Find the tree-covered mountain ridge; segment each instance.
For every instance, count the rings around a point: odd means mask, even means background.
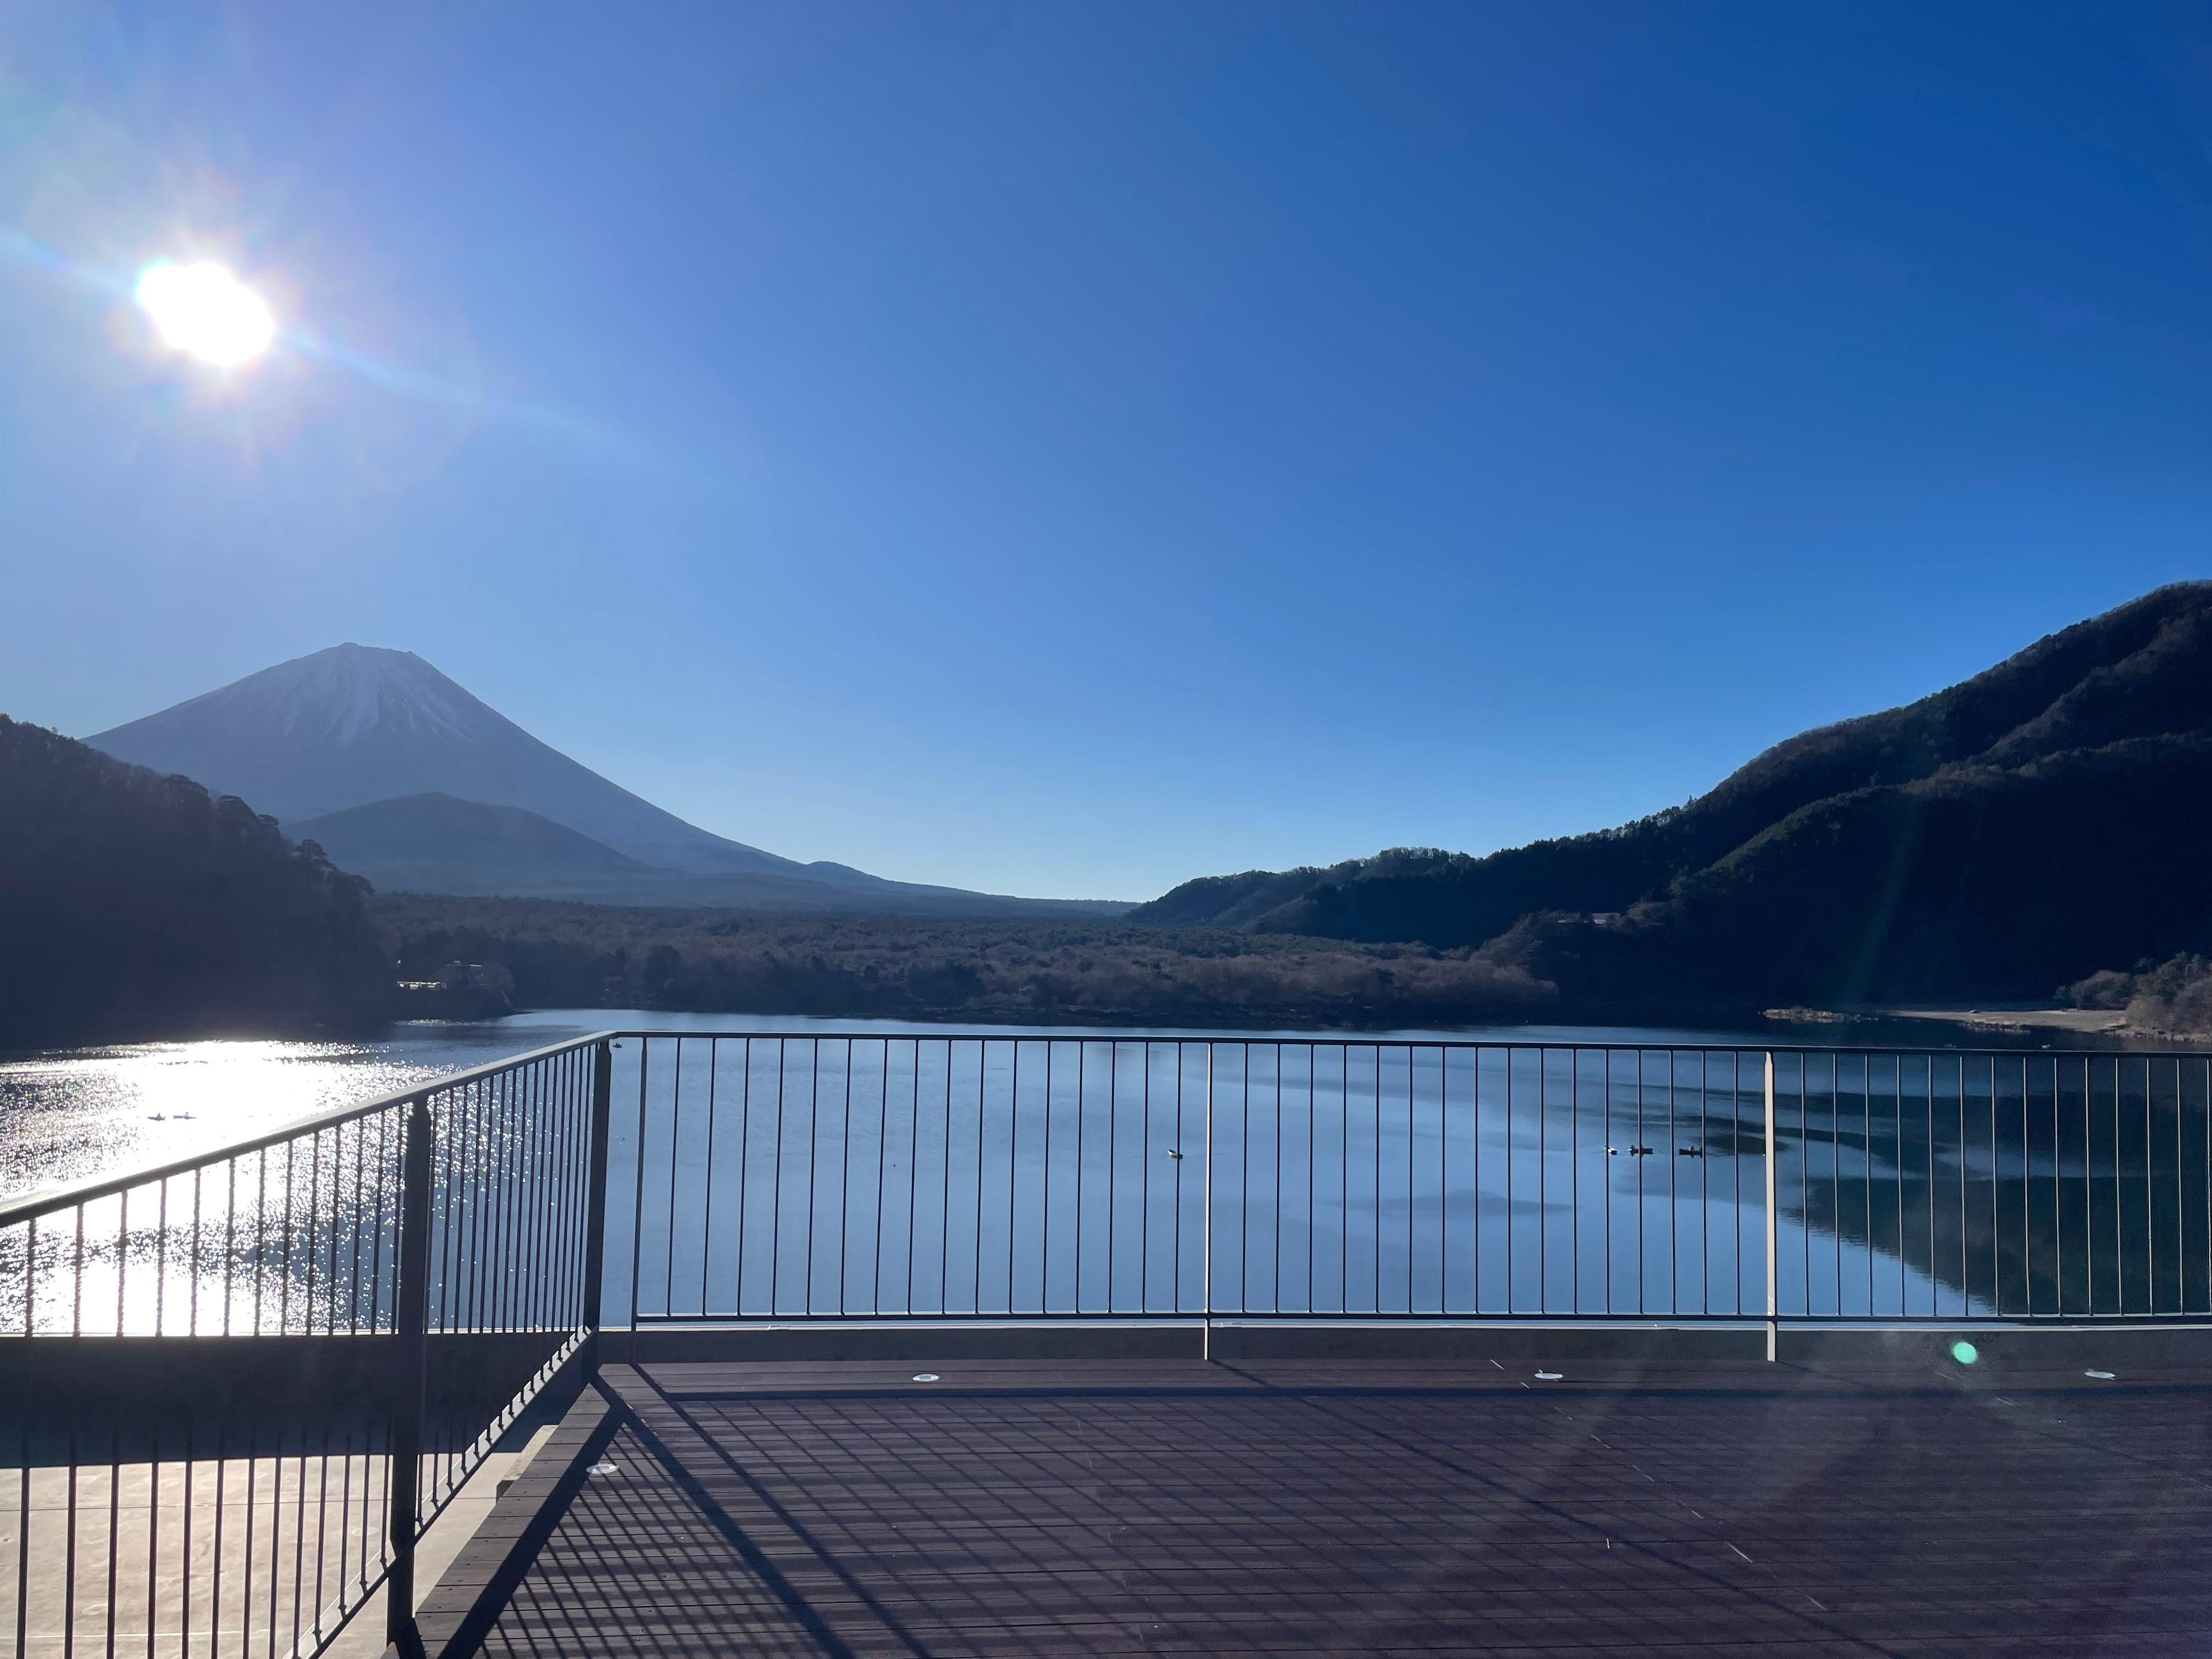
[[[1557,983],[1570,1002],[1632,1003],[2039,995],[2087,972],[2212,944],[2212,872],[2195,818],[2212,798],[2212,582],[2174,584],[2045,638],[1968,680],[1902,707],[1807,732],[1774,746],[1691,802],[1622,827],[1481,855],[1405,848],[1323,869],[1248,873],[1190,882],[1132,913],[1133,921],[1473,946]]]
[[[0,715],[0,1048],[133,1037],[343,1027],[379,1023],[391,1012],[392,967],[364,908],[367,884],[331,866],[313,842],[293,845],[271,819],[233,796],[216,797],[196,782],[123,763],[56,732]]]

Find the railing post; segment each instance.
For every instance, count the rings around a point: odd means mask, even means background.
[[[431,1182],[434,1123],[426,1095],[409,1101],[404,1139],[394,1330],[398,1343],[392,1408],[390,1420],[387,1531],[392,1556],[386,1579],[387,1641],[406,1659],[423,1651],[414,1614],[420,1459],[422,1451],[427,1383]]]
[[[611,1041],[603,1039],[594,1046],[589,1121],[583,1298],[580,1322],[588,1333],[587,1364],[597,1366],[602,1312],[605,1224],[611,1103]]]
[[[1205,1163],[1203,1188],[1202,1237],[1202,1304],[1201,1359],[1211,1362],[1213,1212],[1214,1139],[1214,1042],[1209,1039],[1206,1049],[1205,1097]]]
[[[1777,1190],[1777,1159],[1776,1068],[1773,1053],[1770,1049],[1764,1055],[1764,1205],[1767,1328],[1765,1356],[1769,1364],[1777,1361],[1778,1345],[1778,1236]]]

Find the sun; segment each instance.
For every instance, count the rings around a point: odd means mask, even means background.
[[[137,280],[135,296],[165,343],[216,367],[234,367],[260,355],[271,344],[276,331],[275,319],[266,302],[220,264],[204,262],[185,264],[161,259],[147,266]]]

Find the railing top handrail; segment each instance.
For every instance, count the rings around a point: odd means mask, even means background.
[[[247,1139],[118,1176],[101,1176],[0,1200],[0,1228],[28,1223],[44,1216],[278,1145],[518,1067],[627,1034],[599,1031],[432,1079],[359,1102],[318,1113],[277,1127]]]
[[[1790,1042],[1749,1041],[1657,1042],[1575,1041],[1550,1038],[1486,1037],[1453,1038],[1345,1035],[1306,1036],[1218,1032],[1146,1036],[1111,1031],[1040,1029],[1034,1030],[851,1031],[629,1029],[599,1034],[611,1039],[837,1041],[860,1039],[894,1042],[1042,1042],[1165,1045],[1444,1049],[1499,1049],[1656,1054],[1824,1054],[1942,1058],[1954,1056],[2038,1060],[2106,1059],[2212,1059],[2212,1048],[2075,1048]]]

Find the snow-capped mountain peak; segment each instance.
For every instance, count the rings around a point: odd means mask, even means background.
[[[415,653],[348,642],[262,672],[179,707],[180,710],[204,706],[210,716],[249,725],[270,720],[285,735],[304,742],[350,744],[381,726],[474,742],[489,724],[507,721]]]
[[[535,812],[650,865],[678,871],[799,872],[805,866],[699,829],[650,804],[537,739],[414,653],[348,643],[283,663],[86,740],[120,759],[196,779],[214,791],[239,795],[258,810],[291,823],[379,801],[428,793]]]

